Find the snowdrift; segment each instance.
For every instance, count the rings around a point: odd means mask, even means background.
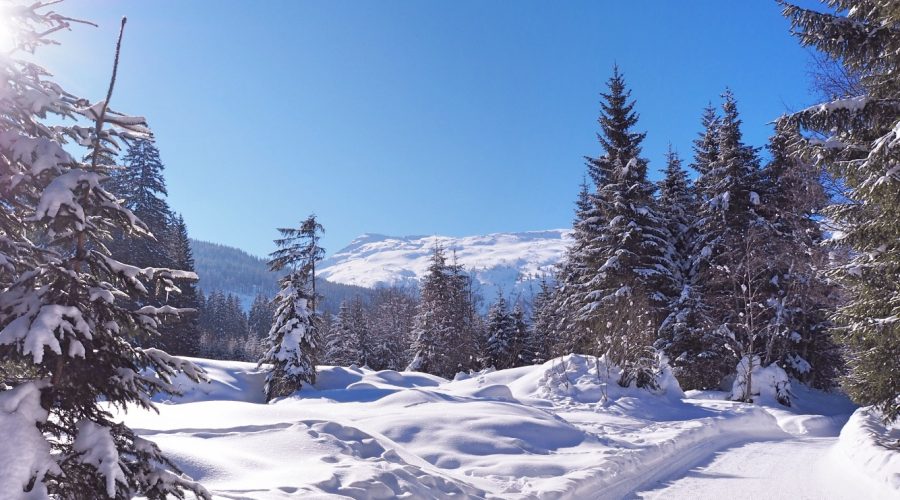
[[[838,449],[856,466],[862,469],[865,474],[884,482],[892,489],[897,491],[898,498],[900,498],[900,424],[896,423],[887,427],[882,423],[879,415],[870,407],[863,407],[854,412],[839,434]]]
[[[462,375],[451,381],[418,372],[375,371],[353,367],[319,366],[318,384],[266,405],[262,400],[264,373],[251,363],[193,360],[208,371],[211,382],[202,384],[178,380],[184,395],[160,401],[160,414],[132,410],[123,418],[143,436],[153,440],[190,475],[221,498],[314,498],[341,495],[359,499],[398,498],[618,498],[689,467],[717,450],[748,440],[784,438],[783,422],[800,418],[796,408],[775,416],[763,407],[716,399],[714,394],[684,394],[673,377],[666,373],[657,392],[617,386],[618,368],[594,357],[570,355],[535,366]]]

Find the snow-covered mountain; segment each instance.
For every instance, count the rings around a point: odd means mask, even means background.
[[[571,229],[511,233],[498,233],[467,237],[421,236],[394,237],[376,234],[364,234],[324,261],[319,269],[319,276],[333,282],[372,288],[384,285],[415,284],[426,274],[433,249],[437,243],[446,250],[451,260],[454,252],[458,262],[471,273],[485,298],[491,300],[499,287],[508,297],[520,294],[528,298],[537,287],[536,281],[549,272],[555,264],[560,262],[570,241]]]

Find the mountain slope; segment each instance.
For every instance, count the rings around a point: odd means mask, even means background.
[[[386,285],[415,284],[426,274],[433,249],[436,244],[442,247],[471,273],[485,298],[490,299],[499,287],[507,295],[523,294],[528,297],[536,286],[536,280],[551,271],[553,266],[562,260],[571,234],[571,230],[548,230],[531,232],[503,233],[467,237],[421,236],[396,237],[374,234],[364,234],[321,263],[319,276],[330,281],[370,288]]]
[[[191,245],[195,261],[195,268],[199,278],[198,286],[206,294],[216,290],[236,295],[244,307],[248,309],[256,294],[261,293],[272,298],[278,290],[277,275],[269,271],[266,260],[249,254],[243,250],[225,245],[192,239]],[[320,306],[322,310],[333,314],[337,312],[342,301],[356,295],[366,298],[372,293],[369,289],[342,284],[330,283],[321,279],[317,281],[317,292],[324,296]]]

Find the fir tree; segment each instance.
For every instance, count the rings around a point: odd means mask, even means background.
[[[315,265],[324,257],[324,250],[318,244],[323,227],[317,221],[315,215],[311,215],[296,228],[279,228],[282,237],[275,240],[278,249],[272,252],[269,267],[272,272],[287,271],[280,281],[281,290],[275,298],[276,308],[275,318],[266,340],[267,351],[259,363],[271,365],[265,387],[267,401],[291,394],[300,389],[303,383],[315,384],[316,366],[321,350],[321,320],[316,310],[315,279]]]
[[[900,416],[900,306],[900,181],[896,167],[900,159],[900,92],[896,83],[900,76],[900,40],[896,27],[896,4],[887,0],[867,1],[840,0],[827,3],[835,12],[821,13],[784,3],[784,13],[803,46],[811,46],[839,62],[852,74],[861,75],[860,86],[864,93],[815,106],[794,114],[784,120],[804,135],[796,138],[796,150],[801,159],[829,168],[847,187],[846,198],[828,209],[827,214],[845,234],[840,243],[851,247],[853,255],[849,262],[834,270],[833,277],[847,289],[849,300],[839,308],[835,317],[837,339],[847,348],[849,372],[843,383],[850,395],[861,404],[874,405],[889,422]]]
[[[377,289],[372,299],[369,314],[374,361],[368,363],[371,368],[379,370],[387,369],[402,370],[408,365],[407,351],[412,340],[411,336],[416,312],[417,302],[415,297],[410,291],[395,287]]]
[[[709,308],[711,336],[701,332],[701,337],[690,343],[692,351],[704,359],[704,375],[699,383],[708,386],[732,373],[741,359],[755,354],[765,346],[765,337],[770,334],[769,321],[772,312],[767,303],[774,293],[771,281],[775,273],[768,268],[768,258],[775,250],[772,246],[771,227],[759,212],[763,188],[758,157],[755,149],[742,143],[741,122],[734,97],[729,90],[723,96],[723,113],[717,134],[717,152],[714,160],[707,164],[701,178],[704,191],[698,224],[696,265],[697,281],[702,287],[702,305]]]
[[[616,67],[603,97],[600,121],[602,133],[597,135],[605,154],[589,161],[590,172],[599,189],[591,198],[592,210],[584,220],[585,224],[595,226],[585,232],[592,237],[581,251],[584,255],[580,260],[586,264],[589,280],[581,286],[577,321],[591,333],[597,353],[608,353],[614,363],[622,367],[622,376],[619,383],[626,387],[635,381],[639,387],[655,387],[653,343],[669,302],[675,291],[669,268],[672,251],[664,220],[658,212],[653,197],[655,186],[646,179],[647,161],[640,157],[641,143],[645,134],[632,131],[638,119],[622,76]]]
[[[515,343],[516,326],[514,320],[509,311],[506,301],[500,292],[497,299],[491,307],[488,313],[487,326],[487,342],[485,356],[485,366],[494,368],[499,370],[511,367],[515,364]]]
[[[661,324],[656,345],[667,357],[682,387],[686,389],[712,389],[718,386],[719,376],[709,370],[711,362],[721,357],[716,351],[720,348],[721,340],[710,335],[709,312],[703,301],[702,286],[695,272],[694,260],[697,249],[695,229],[698,205],[695,194],[679,156],[670,148],[667,154],[667,166],[664,179],[660,184],[659,206],[672,238],[673,253],[670,270],[678,293],[669,305],[669,314]],[[698,142],[698,148],[718,148],[713,144],[707,143],[705,137],[717,137],[717,132],[707,130],[718,123],[714,113],[707,110],[704,115],[703,124],[707,129]],[[700,150],[696,164],[705,164],[716,156]]]
[[[551,284],[546,277],[542,277],[539,290],[533,301],[531,325],[523,348],[522,357],[524,364],[540,364],[546,362],[552,357],[553,347],[553,336],[555,332],[555,326],[558,321],[559,311],[555,306],[554,296],[557,292],[555,286]]]
[[[163,346],[167,351],[177,355],[200,356],[199,295],[194,282],[187,281],[178,283],[179,293],[170,297],[166,297],[166,303],[178,308],[194,310],[194,312],[182,315],[175,321],[163,325],[164,339]],[[181,214],[174,217],[169,246],[169,255],[171,260],[176,268],[191,272],[195,271],[193,254],[191,248],[186,225]]]
[[[27,461],[5,484],[20,482],[22,490],[3,492],[17,498],[183,498],[187,490],[209,499],[203,488],[179,473],[154,443],[140,437],[110,412],[130,406],[153,409],[152,394],[173,392],[172,377],[181,370],[196,382],[204,375],[196,367],[156,349],[136,347],[135,340],[156,338],[162,316],[181,312],[174,307],[130,307],[131,300],[147,296],[151,290],[174,292],[174,279],[197,279],[192,273],[168,269],[133,267],[110,256],[106,246],[112,233],[148,234],[147,226],[101,185],[121,141],[151,137],[142,119],[116,113],[109,108],[121,46],[121,32],[106,98],[92,105],[69,94],[49,78],[49,73],[31,62],[16,59],[15,51],[0,61],[5,95],[0,112],[3,131],[0,135],[0,189],[3,193],[0,239],[3,265],[15,273],[0,286],[0,357],[16,376],[0,368],[0,412],[15,412],[20,419],[34,423],[14,430],[35,445],[23,456],[22,450],[0,447],[1,462]],[[11,10],[8,22],[27,51],[52,42],[46,35],[70,27],[74,21],[46,8],[51,3],[37,2]],[[69,153],[80,145],[88,147],[84,161],[78,161]],[[39,248],[22,238],[27,233],[48,244]],[[67,126],[66,118],[79,120]]]
[[[769,143],[771,159],[763,171],[764,183],[763,205],[761,209],[771,228],[767,246],[772,249],[769,267],[776,272],[770,282],[775,291],[768,304],[773,310],[765,351],[761,356],[763,364],[777,362],[794,378],[818,388],[829,389],[834,386],[843,366],[843,360],[838,347],[833,341],[830,329],[832,325],[828,317],[839,301],[837,286],[823,276],[822,272],[830,258],[822,243],[824,239],[820,225],[814,218],[820,216],[828,201],[827,196],[814,166],[790,156],[791,135],[786,121],[781,121]]]
[[[458,264],[448,264],[442,248],[435,246],[429,269],[421,284],[421,296],[412,333],[412,360],[407,369],[426,372],[449,378],[462,370],[474,368],[477,362],[478,338],[481,332],[471,286],[471,280]]]
[[[531,364],[530,357],[525,355],[525,348],[530,334],[530,330],[526,320],[526,314],[521,302],[518,300],[511,314],[513,325],[512,347],[513,366],[517,367]]]

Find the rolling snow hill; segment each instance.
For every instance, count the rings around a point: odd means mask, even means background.
[[[503,233],[464,237],[424,236],[395,237],[376,234],[364,234],[324,261],[320,267],[319,276],[332,282],[371,288],[383,285],[416,284],[426,273],[435,244],[444,248],[451,260],[454,253],[458,262],[470,272],[485,299],[490,301],[498,288],[511,298],[520,295],[530,297],[537,287],[537,281],[552,270],[553,266],[561,261],[570,240],[571,230],[548,230],[531,232]]]
[[[724,400],[727,393],[692,391],[685,394],[667,371],[656,391],[618,386],[619,370],[602,359],[571,354],[539,365],[458,375],[453,381],[418,372],[374,371],[363,368],[319,366],[316,384],[266,405],[264,398],[265,369],[253,363],[192,359],[208,373],[209,383],[194,383],[181,376],[175,382],[183,396],[156,396],[159,412],[137,408],[118,413],[141,437],[154,441],[184,471],[207,487],[216,499],[356,498],[368,500],[393,499],[652,499],[894,499],[900,494],[900,464],[895,451],[879,446],[874,438],[896,436],[900,428],[885,428],[863,409],[858,410],[842,395],[793,386],[796,398],[791,408],[764,401],[757,405]]]

